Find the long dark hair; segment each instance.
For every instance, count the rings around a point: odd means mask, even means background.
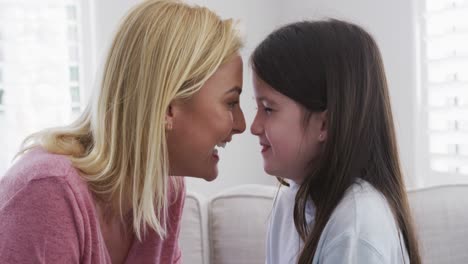
[[[410,212],[399,160],[394,127],[386,79],[380,52],[373,38],[359,26],[339,20],[331,19],[323,21],[307,21],[291,24],[278,29],[270,34],[254,51],[251,60],[252,67],[257,76],[276,90],[303,105],[309,113],[327,111],[328,131],[322,154],[310,169],[306,178],[297,192],[294,209],[294,220],[296,228],[305,244],[298,259],[299,264],[311,264],[321,235],[332,213],[343,197],[347,189],[360,178],[368,182],[385,196],[400,229],[412,264],[421,263],[417,241]],[[316,214],[313,226],[307,224],[305,216],[307,200],[312,200],[316,208]]]

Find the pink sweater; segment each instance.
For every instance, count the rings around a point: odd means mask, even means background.
[[[101,231],[93,199],[86,185],[68,159],[64,156],[51,154],[40,149],[36,149],[22,156],[0,181],[0,263],[5,264],[16,263],[46,263],[56,264],[75,263],[98,264],[111,262]],[[168,198],[170,202],[168,224],[168,237],[162,241],[153,230],[148,232],[142,243],[135,239],[127,257],[125,263],[160,263],[164,264],[181,263],[181,253],[178,243],[181,216],[185,197],[185,185],[182,185],[178,194],[170,190]]]

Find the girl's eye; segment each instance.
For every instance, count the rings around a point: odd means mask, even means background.
[[[257,106],[255,109],[258,113],[259,109],[262,109],[260,110],[268,115],[270,115],[273,111],[274,113],[274,109],[271,108],[266,106],[260,105],[262,106]]]
[[[263,106],[262,109],[263,107],[263,112],[264,112],[268,115],[272,113],[274,111],[273,108],[271,108],[267,106]]]

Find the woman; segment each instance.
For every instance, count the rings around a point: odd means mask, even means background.
[[[212,180],[216,178],[218,157],[215,146],[224,146],[233,136],[245,130],[245,121],[239,105],[239,97],[242,90],[242,60],[238,54],[241,42],[231,20],[222,20],[207,8],[193,7],[177,1],[163,0],[152,0],[141,3],[128,14],[117,32],[107,58],[100,88],[81,117],[69,126],[44,130],[27,138],[19,159],[0,181],[0,263],[181,263],[181,253],[177,242],[185,192],[182,178],[169,176],[191,176]]]

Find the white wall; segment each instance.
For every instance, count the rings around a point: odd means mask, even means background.
[[[133,6],[142,1],[138,0],[94,0],[92,9],[93,9],[94,14],[95,31],[94,29],[96,47],[97,55],[96,60],[102,60],[106,56],[108,48],[116,31],[119,24],[128,10]]]
[[[375,1],[371,0],[256,0],[191,0],[187,2],[195,3],[209,7],[225,18],[232,17],[241,21],[241,27],[245,35],[245,47],[242,53],[244,60],[244,91],[241,98],[241,103],[248,127],[253,119],[255,112],[251,79],[251,72],[247,64],[248,57],[254,47],[271,31],[284,23],[305,19],[328,17],[342,18],[362,25],[374,35],[381,49],[386,67],[396,124],[401,156],[405,175],[409,176],[407,183],[411,187],[417,184],[413,176],[416,170],[415,161],[416,127],[415,123],[416,110],[415,103],[417,98],[416,89],[418,84],[417,80],[415,47],[416,43],[415,36],[416,30],[412,0]],[[248,183],[275,184],[275,179],[264,174],[258,141],[248,130],[240,136],[235,136],[233,141],[221,155],[218,179],[210,183],[197,179],[187,179],[188,189],[209,195],[216,193],[227,187]],[[94,14],[96,23],[95,36],[99,59],[103,57],[120,20],[127,10],[140,0],[95,0]]]

